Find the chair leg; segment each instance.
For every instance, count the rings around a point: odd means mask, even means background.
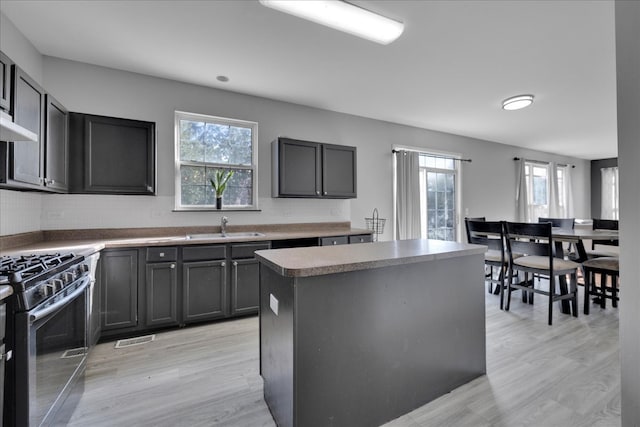
[[[504,295],[505,277],[505,266],[502,266],[500,270],[499,281],[500,279],[499,287],[500,285],[500,294],[499,292],[500,298],[500,309],[503,310]]]
[[[606,290],[607,274],[605,273],[600,273],[600,307],[603,309],[607,308],[606,307]]]
[[[511,299],[511,292],[512,294],[511,288],[513,277],[513,268],[509,265],[509,270],[507,286],[507,292],[505,310],[509,311]]]
[[[527,296],[528,292],[523,289],[522,292],[522,301],[523,303],[527,303]],[[527,286],[528,284],[528,280],[529,274],[530,273],[526,272],[524,274],[524,282]]]
[[[549,292],[548,313],[548,325],[552,326],[553,305],[553,301],[555,293],[555,277],[549,277]]]
[[[493,277],[493,266],[489,266],[489,274],[488,276],[489,278],[487,286],[487,292],[489,293],[493,293],[493,285],[492,281]],[[486,279],[486,274],[485,277]]]
[[[574,317],[578,317],[578,304],[577,297],[578,299],[577,284],[577,271],[572,274],[571,273],[570,286],[570,290],[573,294],[573,296],[571,300],[571,309]]]
[[[612,306],[617,309],[618,303],[618,293],[617,288],[619,281],[619,276],[615,274],[612,274]]]
[[[585,268],[583,277],[584,283],[584,314],[589,316],[590,312],[590,301],[592,281],[592,274],[590,270],[586,269]]]

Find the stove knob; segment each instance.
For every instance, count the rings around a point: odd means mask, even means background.
[[[89,271],[89,266],[86,264],[80,264],[78,268],[78,271],[80,274],[85,273]]]
[[[63,289],[65,281],[58,279],[53,279],[50,283],[50,285],[52,289],[52,293],[60,290]]]
[[[65,272],[63,275],[63,282],[66,284],[68,284],[74,281],[76,276],[75,272]]]

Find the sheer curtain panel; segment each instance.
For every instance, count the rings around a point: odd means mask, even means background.
[[[419,164],[419,153],[410,151],[400,151],[395,154],[396,158],[396,171],[397,175],[396,184],[396,234],[398,240],[421,238],[420,203]]]
[[[616,220],[619,219],[619,194],[618,167],[613,167],[609,168],[601,168],[601,219],[612,219]]]
[[[524,159],[518,159],[518,181],[516,191],[516,204],[518,220],[522,222],[531,222],[531,216],[530,214],[527,187],[526,167],[526,163]]]

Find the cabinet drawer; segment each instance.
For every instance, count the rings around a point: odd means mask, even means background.
[[[226,249],[225,245],[211,245],[207,246],[192,246],[183,248],[183,261],[193,261],[205,260],[226,259]]]
[[[168,262],[177,260],[177,248],[173,247],[153,247],[147,249],[146,262]]]
[[[263,250],[270,249],[270,243],[248,243],[246,244],[233,244],[231,247],[231,258],[235,259],[240,258],[254,258],[254,252],[258,250]]]
[[[363,243],[372,242],[372,235],[368,234],[364,234],[366,235],[355,235],[349,236],[349,242],[350,244],[357,243]]]
[[[347,244],[349,243],[348,238],[347,236],[338,236],[334,237],[325,237],[320,239],[320,245],[323,246],[338,245]]]

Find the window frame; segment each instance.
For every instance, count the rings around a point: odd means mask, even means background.
[[[180,111],[174,111],[174,175],[175,211],[220,211],[220,209],[216,209],[214,204],[208,205],[182,205],[181,201],[182,197],[181,166],[200,166],[224,169],[240,169],[252,171],[252,199],[250,205],[232,205],[227,207],[223,206],[222,211],[258,211],[258,205],[258,122]],[[251,128],[251,165],[226,164],[205,162],[183,161],[180,158],[180,120],[186,120],[232,126]]]

